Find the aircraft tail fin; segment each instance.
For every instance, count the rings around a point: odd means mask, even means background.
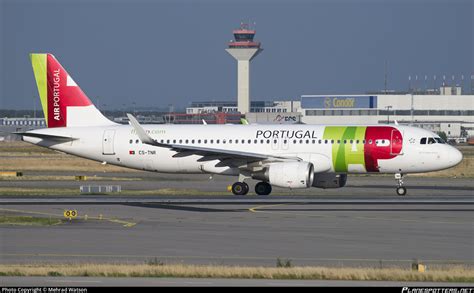
[[[112,125],[115,123],[107,119],[94,105],[59,62],[52,54],[38,53],[31,53],[30,57],[38,89],[45,118],[48,128],[57,127],[91,126]]]

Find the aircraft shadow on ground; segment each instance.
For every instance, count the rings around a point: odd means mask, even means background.
[[[436,189],[437,190],[447,190],[466,191],[473,191],[472,187],[466,186],[423,186],[417,185],[412,186],[407,184],[403,185],[408,189],[423,190],[425,189],[430,190]],[[388,189],[392,189],[396,186],[396,182],[392,185],[359,185],[353,186],[348,184],[345,188],[349,188],[378,189],[386,188]]]
[[[147,208],[161,209],[176,210],[182,211],[201,212],[206,212],[210,213],[215,212],[240,212],[249,210],[247,209],[234,209],[236,208],[228,209],[214,208],[198,207],[179,205],[162,204],[146,203],[128,203],[123,205],[136,207]]]

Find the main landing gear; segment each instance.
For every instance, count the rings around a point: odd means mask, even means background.
[[[231,190],[234,195],[246,195],[249,191],[249,187],[247,183],[243,182],[236,182],[232,185]],[[271,193],[272,189],[271,185],[269,183],[265,182],[260,182],[256,184],[255,188],[255,192],[259,195],[268,195]]]
[[[231,189],[234,195],[245,195],[248,193],[249,189],[249,187],[247,183],[243,182],[235,182],[232,186],[232,188]]]
[[[403,185],[403,174],[399,173],[397,173],[396,175],[395,173],[395,178],[397,181],[397,186],[396,191],[399,196],[405,196],[407,191],[407,190]]]
[[[260,182],[256,184],[255,188],[255,192],[259,195],[268,195],[271,193],[272,189],[271,185],[269,183],[265,182]]]

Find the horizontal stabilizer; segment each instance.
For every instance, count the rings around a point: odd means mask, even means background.
[[[79,138],[75,138],[67,136],[62,136],[46,134],[37,133],[29,132],[13,132],[13,134],[14,134],[22,136],[34,137],[44,139],[59,141],[63,141],[63,142],[76,140]]]

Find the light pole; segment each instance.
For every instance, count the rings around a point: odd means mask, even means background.
[[[389,121],[390,117],[389,119],[390,113],[390,109],[393,107],[390,105],[388,106],[386,106],[387,112],[387,124],[389,124],[390,120]]]

